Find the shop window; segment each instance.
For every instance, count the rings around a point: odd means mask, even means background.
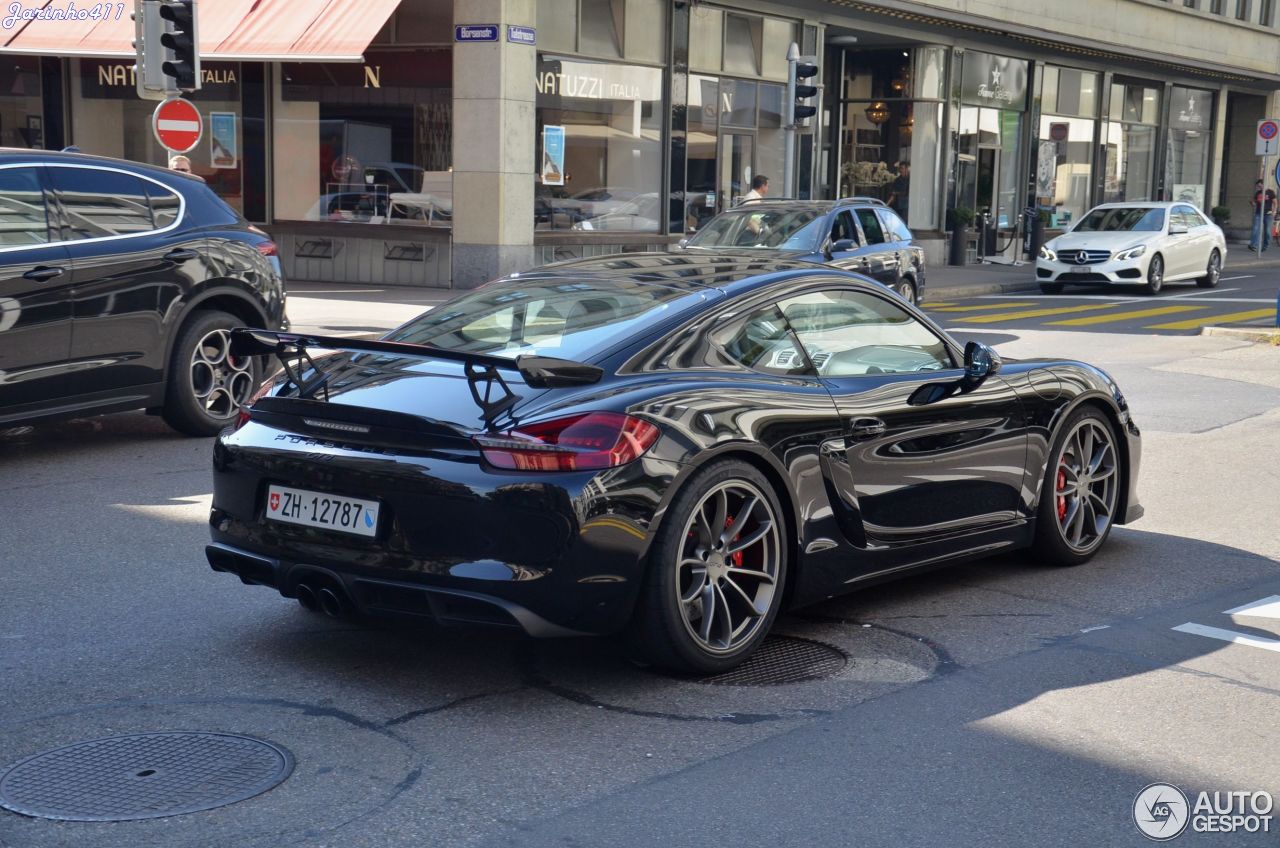
[[[5,247],[36,245],[50,241],[44,194],[35,169],[31,168],[0,169],[0,246]]]
[[[539,84],[536,111],[539,172],[535,177],[535,228],[541,230],[616,231],[658,232],[666,216],[662,192],[662,127],[667,105],[663,95],[663,71],[657,68],[543,56],[538,65]]]
[[[790,44],[798,42],[796,26],[793,22],[770,18],[763,18],[763,62],[762,75],[767,78],[786,79],[789,72],[787,57]]]
[[[722,71],[724,29],[724,13],[720,10],[708,7],[702,4],[695,4],[690,11],[690,65],[692,69],[716,72]]]
[[[751,76],[759,76],[761,72],[760,63],[763,22],[759,17],[730,14],[725,19],[724,69],[727,73]]]
[[[669,4],[661,0],[626,0],[626,17],[624,58],[633,61],[663,64],[666,60],[666,9]]]
[[[731,127],[754,128],[756,124],[756,114],[757,102],[756,98],[757,84],[750,81],[726,79],[720,83],[720,122],[722,126]]]
[[[1130,83],[1114,83],[1111,89],[1110,120],[1104,129],[1103,140],[1104,159],[1103,168],[1104,186],[1103,197],[1105,202],[1155,200],[1156,141],[1160,111],[1160,91],[1153,87]]]
[[[4,62],[0,63],[0,147],[40,149],[45,147],[44,139],[41,77],[39,69],[39,57],[6,56]]]
[[[1168,148],[1166,159],[1165,183],[1172,200],[1190,203],[1201,209],[1205,209],[1207,180],[1212,134],[1213,92],[1173,86],[1170,92],[1170,106]]]
[[[1038,135],[1036,193],[1038,206],[1050,214],[1050,227],[1066,227],[1081,217],[1089,206],[1093,172],[1093,158],[1099,78],[1097,74],[1074,69],[1045,66],[1042,81],[1042,111]]]
[[[452,61],[449,49],[417,49],[411,52],[368,51],[363,65],[283,63],[279,99],[273,108],[275,196],[275,219],[449,227],[452,213]]]
[[[143,181],[134,175],[116,171],[74,167],[47,168],[51,184],[56,191],[65,214],[71,240],[90,239],[143,233],[153,229],[150,205]]]

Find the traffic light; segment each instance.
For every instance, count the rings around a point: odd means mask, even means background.
[[[803,81],[816,77],[818,70],[817,56],[800,56],[789,63],[790,76],[789,87],[794,93],[794,99],[791,105],[792,114],[789,123],[794,125],[815,115],[818,107],[810,101],[818,95],[818,88]]]
[[[159,40],[169,53],[168,60],[163,62],[161,66],[165,76],[172,78],[174,87],[182,91],[192,91],[200,88],[200,59],[197,26],[196,0],[171,0],[159,3],[159,16],[168,23],[166,30]]]
[[[133,45],[136,51],[135,80],[138,96],[145,99],[161,100],[165,98],[169,83],[162,71],[165,51],[161,42],[161,36],[164,31],[164,24],[159,15],[159,3],[154,0],[141,0],[131,16],[135,24],[135,39]]]

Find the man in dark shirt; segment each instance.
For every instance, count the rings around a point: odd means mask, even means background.
[[[910,163],[903,162],[898,165],[898,175],[892,183],[892,192],[886,203],[902,218],[906,220],[909,194]]]
[[[1263,234],[1262,217],[1263,205],[1265,201],[1264,188],[1264,181],[1260,179],[1255,182],[1254,192],[1252,200],[1252,212],[1253,218],[1251,239],[1248,246],[1251,251],[1258,251],[1262,245]]]

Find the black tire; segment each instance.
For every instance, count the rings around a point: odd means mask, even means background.
[[[1204,288],[1215,288],[1219,283],[1222,269],[1221,262],[1221,257],[1219,251],[1215,248],[1211,252],[1206,268],[1206,274],[1196,280],[1198,286]]]
[[[1043,294],[1060,294],[1064,289],[1064,284],[1060,283],[1047,283],[1043,282],[1038,285]]]
[[[707,466],[690,479],[672,501],[648,559],[645,583],[627,634],[632,652],[652,664],[681,673],[712,674],[725,671],[742,663],[764,640],[779,611],[787,578],[789,551],[785,518],[772,484],[759,470],[739,460],[722,460]],[[730,579],[734,566],[731,554],[723,553],[718,566],[725,576],[713,577],[713,563],[704,556],[703,575],[695,579],[709,586],[718,578],[720,598],[728,614],[729,630],[733,630],[732,607],[749,626],[742,629],[742,641],[734,643],[732,636],[722,649],[713,649],[703,642],[686,616],[689,611],[701,611],[703,593],[698,592],[683,564],[691,561],[687,554],[700,547],[697,510],[727,487],[755,491],[770,518],[776,563],[773,584],[740,576]],[[756,594],[753,610],[746,613],[731,588],[740,584]],[[760,560],[741,564],[738,575],[767,571],[762,547]],[[751,536],[764,525],[757,517],[767,514],[753,512],[738,525],[751,528]],[[736,519],[732,497],[727,498],[728,528]],[[757,544],[768,547],[768,534],[748,549],[753,552]],[[736,505],[741,513],[745,498]],[[681,595],[695,596],[685,602]]]
[[[1047,463],[1038,509],[1033,549],[1041,561],[1051,565],[1072,566],[1083,564],[1093,557],[1105,542],[1114,524],[1115,510],[1119,507],[1123,479],[1118,438],[1110,421],[1104,413],[1095,407],[1087,406],[1074,411],[1064,422],[1054,439]],[[1092,500],[1090,512],[1081,511],[1081,525],[1090,514],[1096,518],[1092,536],[1084,545],[1073,544],[1067,537],[1071,534],[1070,502],[1067,497],[1059,497],[1059,490],[1068,491],[1070,483],[1059,475],[1060,458],[1065,460],[1064,447],[1082,425],[1100,428],[1111,440],[1111,473],[1109,478],[1099,477],[1099,481],[1109,479],[1112,490],[1109,494],[1111,509],[1104,526],[1099,533],[1096,526],[1097,512]]]
[[[916,288],[913,281],[908,278],[901,278],[894,287],[895,292],[907,302],[914,305],[917,304],[917,297]]]
[[[1162,290],[1164,277],[1164,265],[1162,256],[1157,253],[1152,258],[1148,267],[1147,281],[1143,288],[1144,293],[1151,295],[1156,295]]]
[[[212,436],[235,421],[241,405],[251,397],[261,379],[262,367],[259,360],[253,358],[235,359],[218,346],[229,340],[229,329],[244,326],[244,322],[230,314],[215,310],[201,310],[190,316],[178,335],[169,364],[163,418],[174,429],[191,436]]]

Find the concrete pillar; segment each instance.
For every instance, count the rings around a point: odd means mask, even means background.
[[[459,43],[453,45],[453,178],[452,283],[454,288],[471,288],[503,275],[530,267],[533,263],[536,46],[507,41],[507,25],[535,26],[535,0],[454,0],[455,25],[498,25],[498,41]]]
[[[1226,149],[1229,90],[1224,84],[1217,93],[1212,121],[1213,133],[1210,149],[1210,165],[1203,212],[1207,215],[1215,206],[1222,205],[1222,189],[1224,177],[1224,168],[1227,160]]]

